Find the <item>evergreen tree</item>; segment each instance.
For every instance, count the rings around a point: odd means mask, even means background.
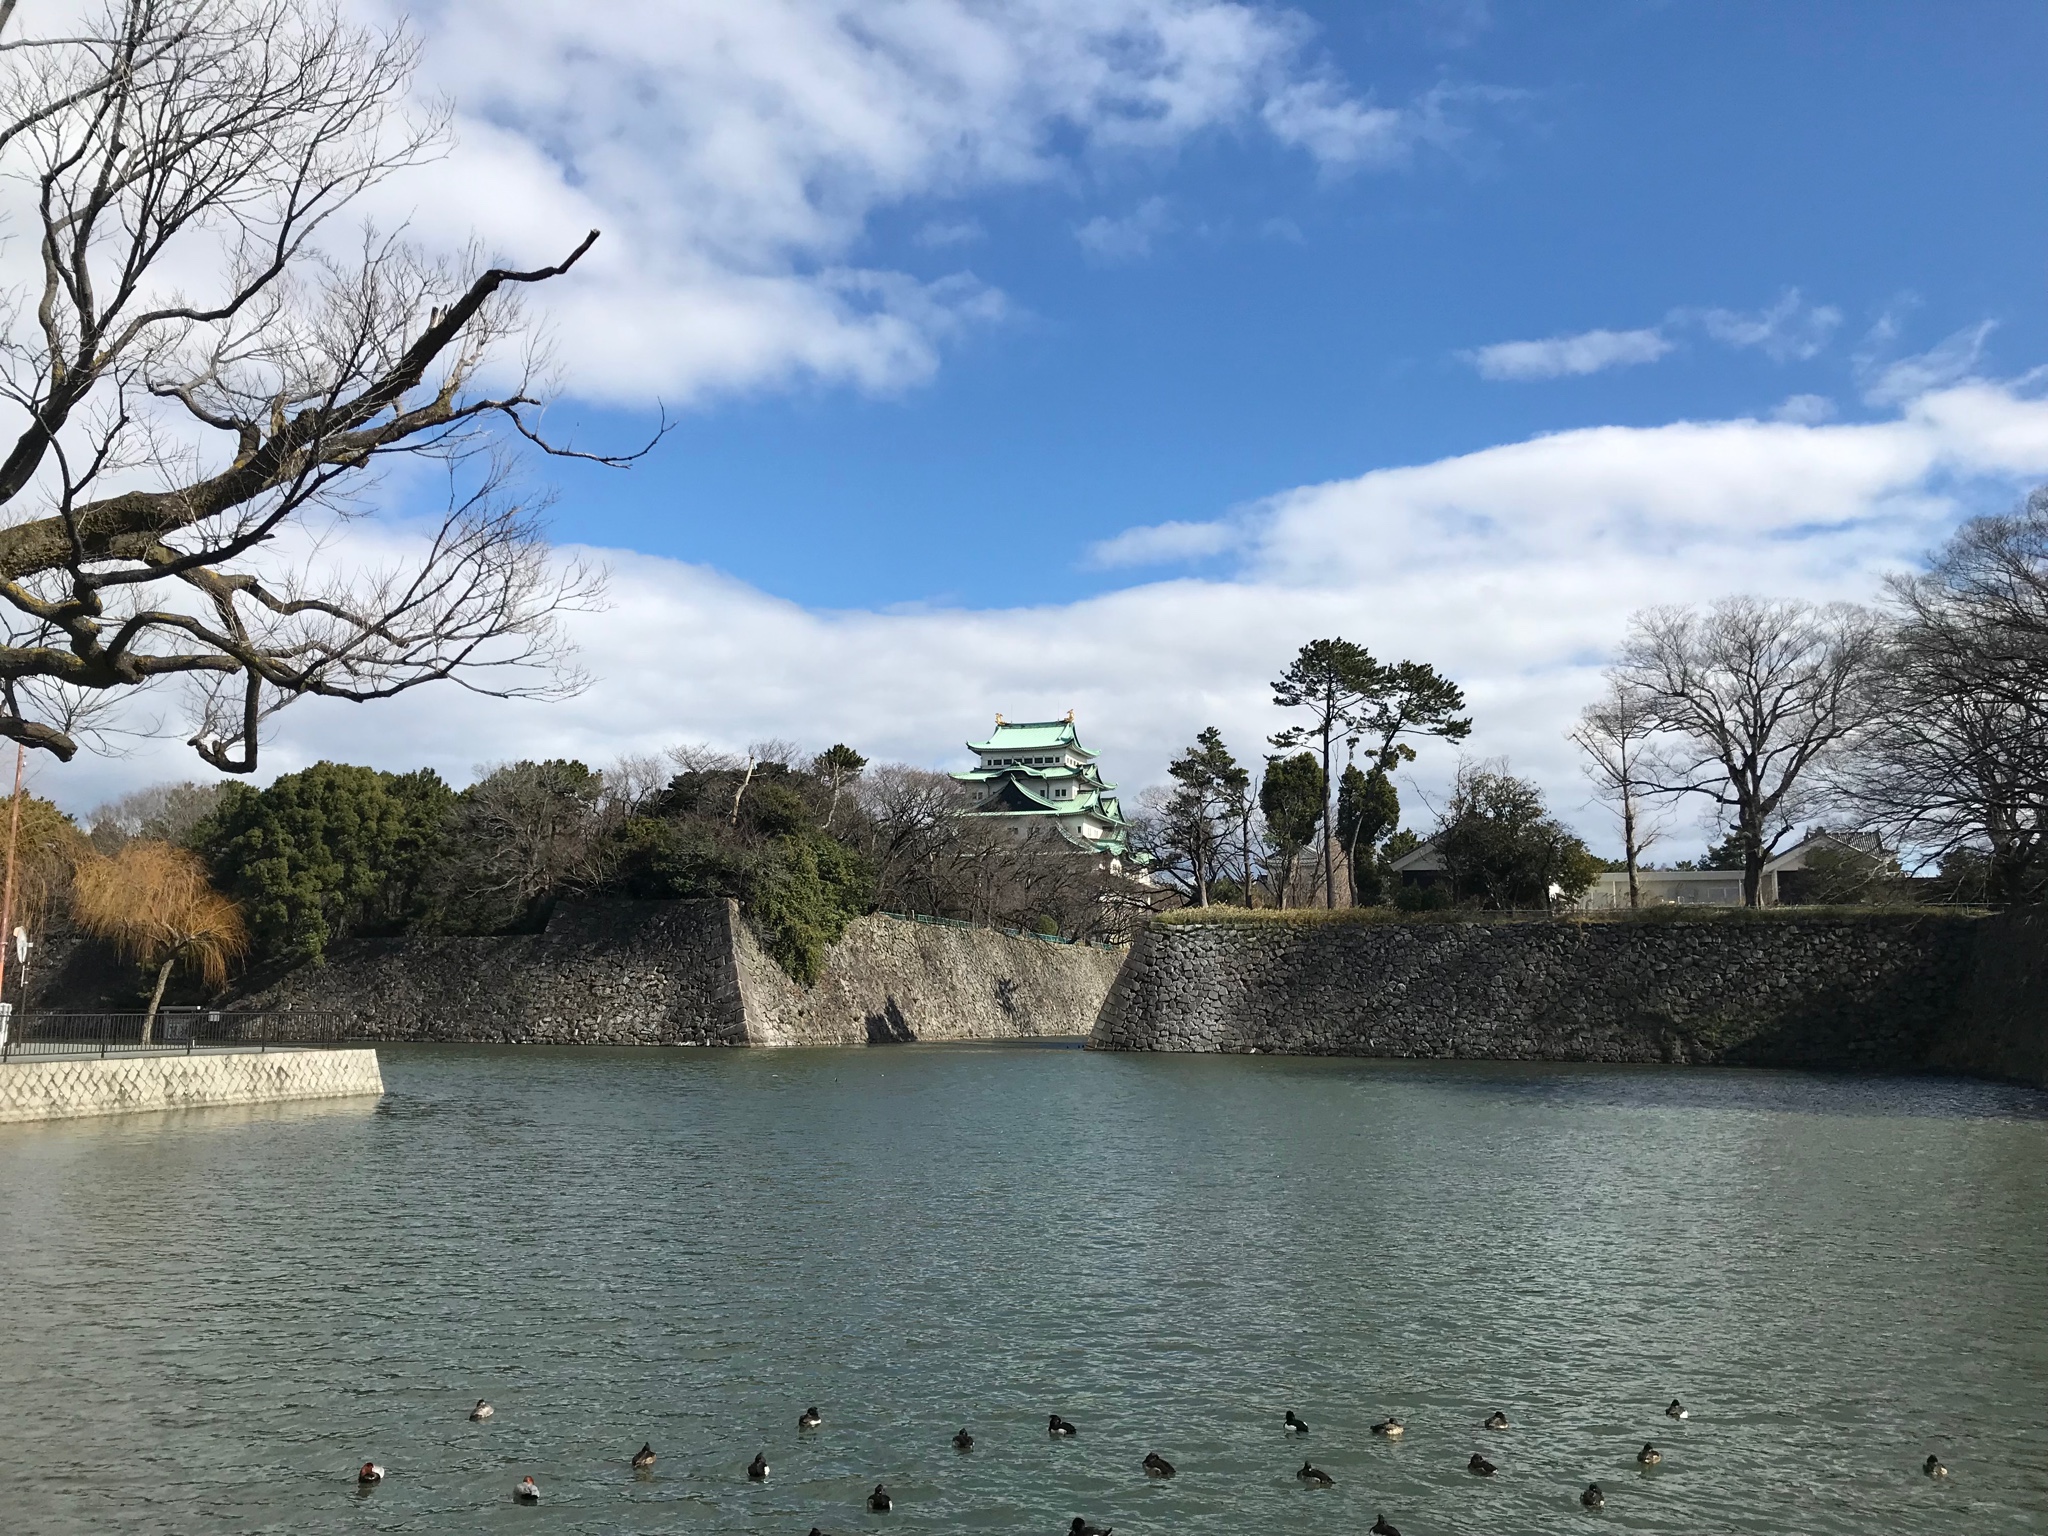
[[[1294,869],[1301,854],[1315,839],[1327,808],[1327,781],[1314,753],[1302,752],[1291,757],[1271,757],[1260,792],[1260,804],[1279,864],[1275,884],[1276,904],[1284,908]]]

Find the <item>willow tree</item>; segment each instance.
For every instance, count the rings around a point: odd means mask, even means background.
[[[345,235],[339,217],[381,180],[440,151],[444,124],[405,105],[417,49],[406,33],[354,27],[330,0],[111,0],[81,18],[0,0],[0,173],[14,190],[16,252],[29,263],[25,300],[0,314],[0,734],[68,760],[125,698],[169,681],[189,686],[190,745],[217,770],[254,770],[263,719],[299,697],[377,700],[443,678],[495,695],[554,693],[578,685],[555,616],[594,595],[594,573],[555,562],[497,447],[542,442],[535,420],[542,385],[515,294],[569,271],[597,237],[593,230],[556,262],[523,269],[441,259],[366,227]],[[397,457],[436,460],[448,473],[448,499],[406,558],[352,567],[329,541],[338,521],[364,515],[381,466]]]
[[[191,851],[160,842],[135,839],[110,857],[83,858],[74,872],[73,919],[85,932],[111,941],[122,956],[156,973],[139,1043],[148,1047],[167,982],[181,963],[196,971],[207,986],[217,988],[226,984],[228,964],[248,951],[249,937],[238,906],[211,887],[204,862]]]

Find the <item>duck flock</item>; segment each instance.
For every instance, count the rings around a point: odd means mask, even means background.
[[[1307,1488],[1334,1488],[1336,1479],[1305,1458],[1295,1477]],[[1146,1478],[1171,1479],[1177,1475],[1176,1467],[1157,1452],[1148,1452],[1140,1465]],[[879,1482],[865,1500],[867,1510],[885,1514],[893,1509],[895,1500],[885,1485]],[[514,1501],[538,1505],[543,1496],[532,1475],[526,1475],[513,1487]],[[1077,1426],[1057,1413],[1048,1415],[1047,1434],[1055,1439],[1070,1439],[1080,1434]],[[1075,1516],[1068,1527],[1068,1536],[1112,1536],[1113,1529]],[[1403,1420],[1391,1416],[1370,1426],[1374,1436],[1398,1441],[1406,1434]],[[369,1488],[385,1480],[385,1468],[373,1460],[363,1462],[356,1476],[359,1488]],[[1579,1496],[1580,1505],[1595,1511],[1605,1508],[1606,1497],[1598,1482],[1590,1482]],[[644,1473],[654,1466],[658,1456],[649,1442],[630,1457],[631,1468]],[[766,1483],[773,1471],[762,1451],[746,1467],[747,1479]],[[1281,1427],[1290,1435],[1309,1436],[1311,1427],[1291,1409],[1284,1412]],[[1474,1476],[1491,1477],[1499,1468],[1476,1450],[1465,1467]],[[1664,1452],[1647,1440],[1635,1458],[1644,1468],[1661,1464]],[[804,1409],[797,1420],[799,1432],[817,1429],[825,1423],[817,1407]],[[1948,1470],[1936,1454],[1929,1454],[1920,1470],[1931,1479],[1947,1478]],[[950,1440],[955,1450],[965,1454],[974,1450],[976,1439],[964,1425]],[[1507,1432],[1512,1426],[1504,1412],[1494,1411],[1479,1426],[1493,1432]],[[1401,1536],[1382,1512],[1370,1528],[1371,1536]],[[495,1416],[489,1401],[480,1399],[468,1416],[478,1423]],[[1675,1398],[1663,1412],[1675,1422],[1690,1419],[1690,1412]],[[813,1526],[807,1536],[826,1536],[819,1527]]]

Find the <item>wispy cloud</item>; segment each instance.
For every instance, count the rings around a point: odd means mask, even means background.
[[[1791,395],[1773,410],[1772,417],[1776,421],[1804,425],[1816,425],[1832,419],[1836,413],[1835,403],[1828,397],[1811,393]]]
[[[1135,260],[1150,254],[1153,240],[1173,227],[1166,199],[1156,196],[1147,199],[1129,214],[1115,218],[1099,215],[1076,227],[1074,234],[1077,241],[1089,255],[1100,261],[1111,263]]]
[[[1652,363],[1672,350],[1674,345],[1658,328],[1623,331],[1600,329],[1546,339],[1497,343],[1462,354],[1488,380],[1525,381],[1587,375],[1613,368]]]
[[[935,220],[928,222],[919,229],[914,237],[917,244],[930,248],[945,248],[978,242],[986,237],[986,231],[978,221],[968,218],[955,220]]]
[[[1889,407],[1978,374],[1986,342],[1998,323],[1990,319],[1957,331],[1923,353],[1885,361],[1876,352],[1898,332],[1896,318],[1888,314],[1873,327],[1871,346],[1856,360],[1867,403]]]
[[[1133,528],[1088,547],[1083,562],[1090,567],[1103,569],[1190,562],[1208,558],[1239,548],[1246,540],[1247,532],[1240,524],[1228,521],[1202,522],[1172,521]]]
[[[1709,337],[1731,347],[1760,349],[1775,362],[1806,361],[1824,349],[1843,319],[1840,309],[1825,305],[1807,305],[1797,288],[1787,290],[1776,303],[1763,311],[1745,312],[1719,308],[1703,310],[1698,317]]]

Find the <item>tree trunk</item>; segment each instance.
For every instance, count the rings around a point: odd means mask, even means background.
[[[153,1028],[167,983],[177,957],[176,950],[160,966],[153,993],[141,1029],[140,1045],[146,1049],[152,1041]]]
[[[1629,903],[1631,910],[1639,909],[1638,868],[1638,850],[1636,841],[1634,800],[1628,789],[1624,785],[1622,802]]]
[[[1252,861],[1249,831],[1250,814],[1248,801],[1247,808],[1241,822],[1243,865],[1243,897],[1246,910],[1252,910],[1255,906],[1252,879]]]
[[[824,826],[824,830],[829,832],[836,812],[836,804],[840,790],[840,783],[838,778],[835,774],[832,784],[831,798],[828,807],[828,813]]]
[[[1331,781],[1332,751],[1332,731],[1327,722],[1322,735],[1322,767],[1325,777],[1325,801],[1321,828],[1323,855],[1322,861],[1325,904],[1326,909],[1334,909],[1334,853],[1332,833],[1333,801],[1334,786]]]
[[[1743,903],[1745,907],[1754,908],[1761,907],[1761,879],[1765,858],[1761,835],[1744,827],[1741,831],[1743,859]]]

